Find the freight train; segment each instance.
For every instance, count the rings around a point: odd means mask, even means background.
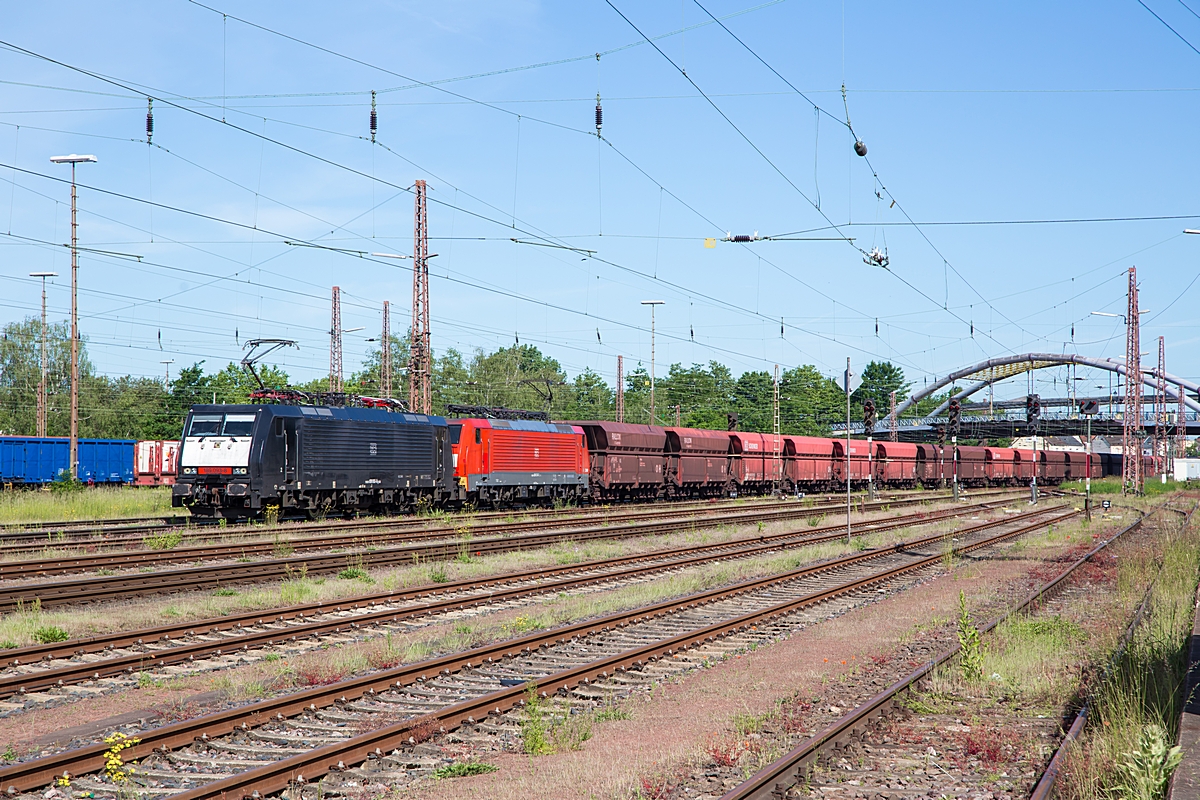
[[[850,440],[847,468],[846,440],[597,421],[545,422],[528,420],[454,419],[382,409],[286,405],[199,405],[192,408],[185,423],[172,502],[199,515],[236,519],[261,515],[269,506],[285,516],[372,513],[401,513],[418,509],[550,504],[556,501],[615,502],[756,495],[778,490],[790,493],[864,487],[870,475],[878,486],[900,488],[940,486],[954,477],[968,487],[1029,485],[1036,471],[1038,483],[1051,485],[1083,477],[1087,471],[1083,453],[961,446],[956,464],[951,449],[923,444]],[[1119,457],[1093,456],[1092,477],[1120,472]]]
[[[89,485],[121,485],[152,486],[169,485],[174,482],[179,440],[153,440],[79,439],[79,480]],[[66,479],[70,472],[69,439],[62,437],[34,437],[0,436],[0,486],[11,488],[38,488]]]

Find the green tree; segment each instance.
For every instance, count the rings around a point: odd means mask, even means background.
[[[543,354],[534,345],[515,345],[487,354],[477,350],[468,367],[468,385],[464,394],[472,404],[533,410],[548,410],[552,416],[561,418],[569,403],[571,393],[565,389],[567,377],[558,361]]]
[[[820,436],[828,434],[830,423],[845,421],[845,396],[836,381],[821,374],[814,366],[804,365],[784,372],[781,376],[781,407],[782,427],[784,432],[797,435]]]
[[[873,399],[880,417],[886,416],[890,407],[890,394],[895,391],[897,404],[907,398],[911,384],[905,381],[903,370],[889,362],[870,361],[861,371],[862,383],[852,396],[852,403],[861,408],[867,398]]]
[[[570,398],[566,408],[565,418],[575,420],[612,420],[615,414],[615,392],[599,375],[587,367],[583,372],[577,375],[569,387]]]
[[[16,435],[32,435],[36,433],[37,388],[41,379],[41,317],[28,317],[23,320],[7,323],[0,332],[0,432]],[[70,358],[69,323],[61,322],[47,325],[48,354],[47,385],[48,407],[47,415],[48,435],[63,436],[69,434]],[[80,342],[80,373],[83,378],[92,375],[92,366],[86,352],[86,342]]]
[[[207,401],[223,404],[244,404],[250,402],[250,393],[259,388],[253,376],[238,363],[230,362],[221,371],[209,377],[205,388],[210,396]],[[282,389],[291,387],[287,373],[275,366],[256,363],[255,368],[265,387],[272,389]],[[319,384],[321,390],[327,389],[327,381],[323,383],[319,378],[310,383]]]

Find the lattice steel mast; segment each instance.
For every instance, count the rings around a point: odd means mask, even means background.
[[[772,495],[779,495],[782,475],[782,449],[780,403],[779,392],[780,369],[777,363],[774,371],[773,394],[773,430]]]
[[[429,304],[428,242],[426,192],[426,181],[417,179],[415,186],[413,272],[413,296],[410,361],[409,368],[409,407],[412,411],[425,414],[431,413],[431,346]]]
[[[343,381],[342,330],[340,300],[340,289],[335,285],[332,289],[332,306],[330,335],[331,339],[330,348],[330,366],[328,386],[330,392],[339,393],[343,391]]]
[[[1138,293],[1136,267],[1129,267],[1128,305],[1127,315],[1126,382],[1123,410],[1122,458],[1123,464],[1123,493],[1141,494],[1143,490],[1143,477],[1141,454],[1142,375],[1140,360]]]
[[[381,396],[388,399],[392,398],[392,367],[391,354],[389,301],[384,300],[383,305],[380,367],[380,388]]]
[[[623,356],[618,354],[617,359],[616,386],[615,417],[617,422],[624,422],[624,391],[623,368]]]

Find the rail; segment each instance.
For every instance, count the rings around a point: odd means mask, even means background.
[[[127,758],[143,758],[154,752],[171,749],[334,704],[417,683],[439,675],[475,666],[718,601],[896,554],[913,557],[911,561],[817,591],[535,679],[530,684],[543,695],[630,669],[638,669],[657,659],[744,630],[765,621],[941,563],[944,553],[920,557],[919,546],[944,542],[941,534],[884,548],[847,555],[832,560],[550,630],[386,670],[177,723],[138,734],[139,741],[126,751]],[[292,757],[286,758],[174,795],[177,800],[265,795],[296,783],[307,782],[401,745],[419,729],[448,729],[517,707],[528,687],[518,686],[495,691]],[[102,769],[107,745],[100,743],[1,768],[0,783],[10,795],[44,786],[62,774],[77,775]],[[1058,506],[959,530],[958,538],[1008,523],[1018,526],[975,541],[956,544],[951,552],[964,553],[988,547],[1079,514]]]
[[[478,556],[532,549],[567,541],[578,542],[605,539],[619,539],[675,532],[697,522],[691,518],[673,518],[664,520],[558,529],[553,532],[471,538],[442,537],[443,541],[378,548],[220,564],[0,587],[0,611],[9,611],[39,600],[43,607],[87,601],[115,599],[179,590],[221,587],[232,583],[284,578],[300,569],[310,574],[338,573],[351,564],[368,568],[411,564],[415,561],[449,560],[463,555]],[[739,512],[712,518],[712,524],[751,524],[839,512],[845,507],[793,505],[789,508]],[[0,577],[9,579],[35,577],[82,568],[80,559],[72,559],[61,565],[59,559],[40,562],[0,562]],[[116,564],[143,567],[148,563],[144,553],[129,553],[119,562],[107,556],[88,557],[91,569],[107,568]],[[863,511],[924,503],[927,498],[915,497],[902,500],[863,502],[859,508]],[[232,556],[244,557],[236,545]]]
[[[722,796],[721,800],[771,800],[801,781],[803,774],[825,749],[852,736],[874,717],[888,714],[894,709],[898,695],[929,675],[939,666],[958,656],[959,647],[951,647],[865,702],[850,711],[776,761],[761,770]],[[988,633],[1012,616],[1022,611],[1055,590],[1080,567],[1125,534],[1140,527],[1144,520],[1144,515],[1094,547],[1057,576],[1029,594],[1025,599],[979,629],[981,634]]]
[[[0,652],[0,666],[15,667],[151,643],[148,652],[107,655],[99,660],[68,664],[19,674],[0,675],[0,697],[55,686],[61,686],[243,649],[271,646],[281,642],[487,604],[692,566],[717,560],[748,557],[767,552],[845,540],[845,528],[840,524],[820,528],[759,535],[749,539],[669,549],[555,567],[546,567],[452,582],[370,594],[340,603],[317,602],[283,608],[236,613],[221,617],[24,647]],[[987,503],[937,512],[904,515],[876,521],[860,522],[851,529],[855,536],[864,536],[904,527],[931,524],[969,512],[991,509],[997,504]],[[171,642],[176,638],[236,631],[241,635],[212,642]],[[303,621],[305,617],[368,608],[351,618]],[[243,626],[259,626],[301,620],[290,628],[244,631]],[[417,600],[406,607],[373,609],[375,605],[388,605]],[[462,597],[462,591],[490,589],[486,594]],[[543,579],[583,572],[584,576],[548,581]],[[543,582],[506,588],[493,587],[538,580]],[[625,568],[596,574],[596,569]],[[649,566],[637,566],[647,562],[659,562]]]

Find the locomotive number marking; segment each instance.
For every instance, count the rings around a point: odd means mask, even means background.
[[[371,442],[369,445],[369,453],[372,457],[377,455],[377,443]]]
[[[540,456],[540,448],[536,447],[535,447],[533,451],[533,457],[537,460]]]

